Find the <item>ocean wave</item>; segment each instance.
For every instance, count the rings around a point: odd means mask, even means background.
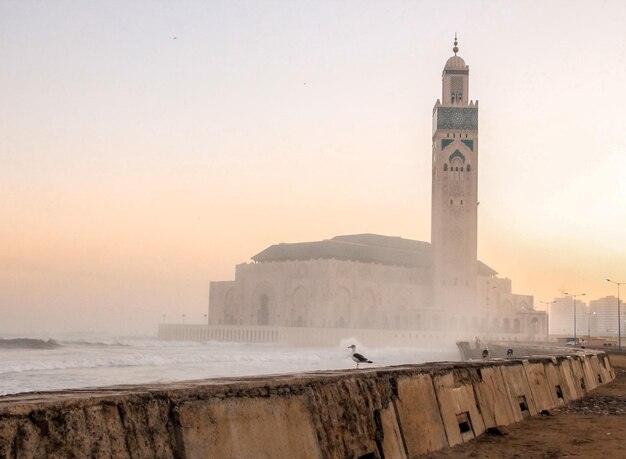
[[[111,355],[90,356],[79,358],[35,359],[37,360],[0,362],[0,374],[36,371],[47,371],[73,369],[82,369],[104,367],[125,367],[160,366],[193,364],[240,363],[247,362],[272,363],[290,362],[296,358],[293,353],[255,353],[237,352],[231,352],[205,353],[195,352],[189,355],[183,355],[179,354],[170,356],[161,354],[143,353],[134,353],[126,355],[110,356]],[[297,356],[297,361],[306,362],[314,362],[335,357],[334,355],[321,356],[319,352]]]
[[[115,337],[97,338],[92,339],[86,338],[81,338],[73,339],[69,338],[59,339],[58,342],[64,345],[79,347],[127,347],[157,349],[163,349],[174,348],[174,349],[191,347],[200,348],[210,346],[224,346],[222,347],[245,346],[249,343],[218,342],[212,341],[201,342],[193,341],[169,341],[159,340],[155,338]]]
[[[41,339],[25,338],[13,338],[11,339],[0,339],[0,349],[54,349],[59,347],[61,345],[56,341],[51,339],[45,340]]]
[[[132,345],[121,342],[115,340],[110,342],[100,341],[75,340],[63,340],[59,342],[64,345],[77,346],[102,347],[114,346],[117,347],[123,347],[125,346],[128,347]]]

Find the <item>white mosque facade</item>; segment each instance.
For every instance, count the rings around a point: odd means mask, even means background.
[[[252,262],[236,265],[235,280],[211,282],[208,315],[209,327],[279,327],[328,329],[436,331],[486,335],[498,334],[528,340],[538,340],[545,337],[547,321],[544,313],[533,310],[533,296],[512,293],[511,280],[498,277],[497,272],[477,259],[478,153],[478,102],[468,100],[469,68],[459,55],[456,40],[453,55],[446,63],[442,75],[442,97],[433,107],[431,243],[409,239],[372,234],[343,235],[320,241],[275,244],[251,257]]]

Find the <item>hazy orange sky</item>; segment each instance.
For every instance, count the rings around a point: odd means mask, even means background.
[[[318,240],[337,235],[368,232],[430,241],[431,109],[441,94],[441,72],[458,31],[460,54],[470,67],[470,98],[479,100],[479,258],[513,281],[514,292],[535,295],[535,301],[552,299],[563,288],[587,293],[589,299],[617,293],[604,279],[626,280],[626,46],[626,2],[577,2],[263,1],[92,2],[0,0],[0,335],[81,331],[154,334],[165,313],[167,321],[201,322],[207,310],[209,281],[234,279],[234,267],[273,243]]]

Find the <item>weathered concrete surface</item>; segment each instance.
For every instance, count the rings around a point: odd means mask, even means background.
[[[0,397],[0,458],[249,458],[310,458],[314,459],[373,458],[410,458],[479,436],[488,427],[509,424],[584,395],[592,387],[612,381],[615,374],[605,356],[588,352],[577,355],[528,358],[524,360],[504,359],[465,363],[446,363],[267,377],[254,377],[243,380],[225,379],[140,387],[124,386],[110,388],[29,394]]]
[[[478,404],[482,415],[485,428],[495,427],[501,425],[507,425],[516,422],[517,418],[514,413],[514,408],[511,404],[510,397],[505,384],[501,369],[499,366],[479,368],[478,370],[481,377],[481,381],[474,385]]]
[[[179,407],[179,414],[185,457],[201,459],[210,457],[223,458],[242,458],[251,457],[284,459],[301,458],[321,459],[321,453],[317,444],[316,432],[301,396],[297,397],[275,399],[265,398],[239,398],[191,401],[182,403]]]
[[[448,443],[435,392],[430,374],[420,374],[410,377],[403,377],[398,380],[398,396],[396,402],[398,417],[407,450],[410,457],[436,450],[448,445]]]
[[[573,365],[572,359],[568,358],[560,360],[558,367],[562,382],[561,387],[563,391],[565,401],[568,402],[583,397],[586,392],[581,386]]]
[[[549,362],[544,363],[544,367],[547,390],[551,391],[554,404],[553,407],[561,406],[574,399],[570,395],[568,388],[563,388],[564,384],[563,379],[559,370],[559,366],[556,358],[552,358]]]
[[[397,414],[394,405],[390,404],[387,408],[380,411],[380,418],[382,430],[384,434],[382,441],[382,446],[385,458],[390,458],[407,459],[407,455],[397,419]]]
[[[540,363],[531,363],[526,361],[523,363],[526,374],[536,409],[540,412],[543,410],[549,410],[558,405],[555,392],[554,385],[550,383],[546,375],[545,366],[550,364],[550,362]]]
[[[525,361],[521,361],[519,365],[503,366],[501,369],[509,397],[509,398],[516,421],[521,421],[524,417],[539,414],[533,397],[533,393],[530,388],[523,363]],[[526,404],[525,409],[522,408],[522,404]]]
[[[445,428],[449,447],[480,435],[485,432],[485,425],[474,396],[474,385],[481,381],[476,372],[463,368],[445,372],[439,375],[434,376],[433,381],[439,404],[439,410]],[[462,421],[467,422],[466,432],[461,432],[457,416],[466,416]]]

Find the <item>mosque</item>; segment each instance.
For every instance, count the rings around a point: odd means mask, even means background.
[[[469,67],[458,54],[458,43],[455,37],[453,56],[447,60],[442,72],[442,97],[433,107],[431,242],[372,234],[341,235],[325,240],[272,245],[251,257],[252,262],[236,265],[235,280],[210,282],[209,326],[246,326],[301,327],[323,329],[397,330],[422,330],[502,336],[522,340],[540,340],[546,337],[547,319],[545,313],[533,310],[533,296],[512,293],[511,280],[497,276],[497,272],[477,258],[478,156],[478,101],[469,100]]]

